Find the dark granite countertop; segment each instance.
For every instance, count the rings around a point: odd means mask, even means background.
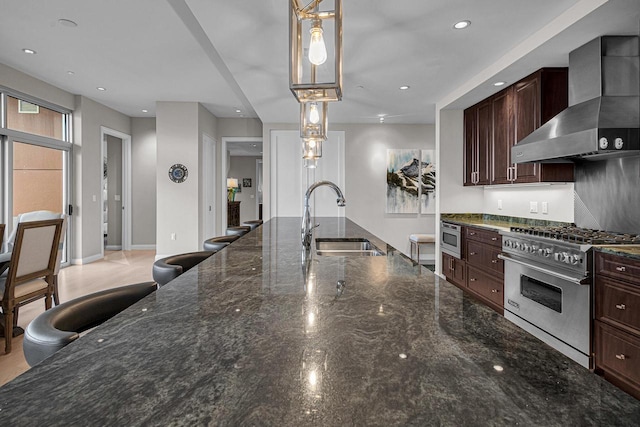
[[[562,222],[523,218],[519,217],[501,216],[488,214],[468,213],[446,213],[441,215],[441,220],[462,225],[474,226],[489,229],[495,231],[510,231],[510,227],[519,226],[562,226],[573,225],[570,223],[566,223]]]
[[[365,236],[388,254],[376,257],[344,257],[314,256],[306,263],[301,257],[300,218],[280,218],[271,220],[22,375],[0,388],[0,415],[3,425],[210,425],[223,426],[256,425],[292,426],[397,425],[492,426],[509,425],[564,426],[636,425],[640,417],[640,402],[568,359],[373,236],[347,219],[323,218],[315,236]]]
[[[610,246],[598,246],[594,247],[595,250],[601,252],[621,256],[634,259],[640,260],[640,245],[612,245]]]

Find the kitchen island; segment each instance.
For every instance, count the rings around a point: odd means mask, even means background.
[[[274,218],[1,388],[0,415],[3,425],[274,425],[278,426],[407,425],[636,425],[640,417],[640,402],[557,352],[347,219],[321,218],[314,237],[365,237],[387,255],[383,256],[320,256],[313,251],[305,258],[300,247],[300,218]]]

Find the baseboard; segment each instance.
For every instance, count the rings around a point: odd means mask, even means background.
[[[120,245],[107,245],[106,247],[105,245],[105,250],[117,251],[122,250],[122,246]]]
[[[91,263],[100,260],[104,258],[102,254],[97,254],[92,256],[79,259],[73,259],[71,260],[71,264],[77,265],[81,265]]]
[[[156,245],[155,244],[151,244],[149,245],[131,245],[131,250],[154,250],[156,249]]]

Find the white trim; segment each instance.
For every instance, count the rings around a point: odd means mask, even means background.
[[[104,255],[102,254],[95,254],[95,255],[79,259],[72,259],[71,263],[75,265],[80,265],[87,264],[104,259]]]
[[[103,164],[105,135],[109,135],[121,139],[122,143],[122,200],[124,208],[122,212],[122,250],[130,250],[131,246],[131,223],[132,219],[131,208],[131,136],[113,129],[103,126],[100,127],[101,139],[101,148],[100,165],[99,169],[101,186],[100,187],[101,201],[104,203],[102,190],[104,186]],[[99,230],[101,242],[103,240],[102,223],[101,219]],[[104,257],[104,247],[101,246],[101,253]]]
[[[156,250],[156,245],[154,244],[148,244],[146,245],[140,244],[136,245],[132,245],[131,247],[131,250]]]
[[[219,184],[222,191],[219,199],[222,213],[220,216],[218,234],[222,233],[226,230],[227,218],[227,190],[226,186],[227,170],[227,142],[263,142],[263,137],[221,137],[220,163],[221,165],[219,176]]]
[[[262,190],[258,190],[260,184],[263,189],[264,185],[263,179],[264,177],[264,168],[263,159],[256,159],[256,167],[255,184],[254,182],[255,188],[255,197],[256,195],[255,204],[255,219],[262,219],[259,215],[260,207],[260,203],[258,195],[260,192],[262,196],[262,202],[264,205],[264,194]]]
[[[200,241],[203,241],[213,236],[218,235],[216,232],[216,191],[217,187],[216,170],[216,150],[217,142],[214,138],[203,132],[202,137],[203,145],[201,162],[202,178],[202,199],[201,204],[202,208],[203,222],[202,233]],[[211,216],[211,222],[208,221]]]
[[[108,245],[103,249],[111,251],[118,251],[122,250],[122,246],[120,245]]]

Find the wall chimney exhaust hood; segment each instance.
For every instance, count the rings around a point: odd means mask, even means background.
[[[640,45],[638,36],[602,36],[571,52],[569,56],[569,107],[512,147],[512,159],[515,163],[568,161],[579,158],[592,160],[640,154]]]

